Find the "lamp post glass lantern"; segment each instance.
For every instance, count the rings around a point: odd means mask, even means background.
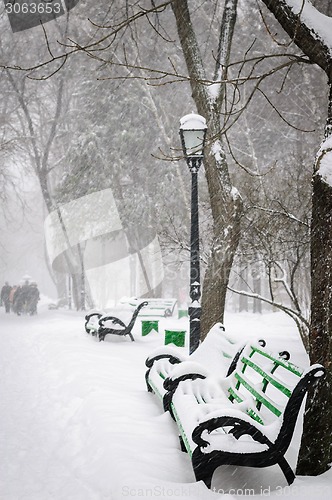
[[[204,153],[204,147],[207,127],[205,118],[199,115],[192,113],[181,118],[180,123],[180,136],[184,155],[191,174],[191,234],[190,257],[190,293],[191,303],[188,310],[190,325],[190,332],[189,353],[191,354],[197,349],[200,339],[200,326],[201,308],[200,299],[201,295],[200,272],[199,229],[198,204],[198,172],[202,162]]]

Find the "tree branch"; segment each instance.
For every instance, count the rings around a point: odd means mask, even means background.
[[[309,23],[301,20],[303,14],[306,8],[310,8],[311,12],[316,11],[316,17],[323,16],[319,11],[312,6],[307,0],[298,0],[298,9],[292,8],[287,0],[262,0],[264,3],[297,46],[302,50],[304,54],[308,56],[310,60],[321,67],[328,76],[329,80],[332,81],[332,65],[331,50],[326,44],[320,33],[313,26],[309,26]]]

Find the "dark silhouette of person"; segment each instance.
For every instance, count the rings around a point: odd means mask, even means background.
[[[23,311],[23,301],[22,286],[20,285],[18,285],[13,297],[13,310],[17,315],[21,315],[22,309]]]
[[[9,285],[7,280],[1,290],[1,303],[4,305],[6,313],[9,313],[10,311],[10,298],[9,298],[12,287]]]
[[[40,294],[36,282],[31,282],[29,286],[27,310],[31,316],[32,315],[37,314],[37,304],[40,298]]]

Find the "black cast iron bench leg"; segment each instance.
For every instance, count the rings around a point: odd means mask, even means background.
[[[278,464],[280,467],[288,483],[288,485],[290,485],[294,482],[295,478],[295,474],[294,473],[284,456],[280,456],[279,461],[278,459]]]

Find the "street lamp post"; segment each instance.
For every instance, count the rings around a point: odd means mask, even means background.
[[[191,229],[190,262],[190,293],[191,303],[188,310],[190,325],[190,331],[189,354],[193,353],[199,345],[200,339],[200,328],[201,306],[200,299],[201,295],[200,272],[199,230],[198,201],[198,172],[203,159],[205,139],[206,137],[206,120],[202,116],[192,113],[181,118],[180,123],[180,136],[183,150],[186,161],[191,173]]]

